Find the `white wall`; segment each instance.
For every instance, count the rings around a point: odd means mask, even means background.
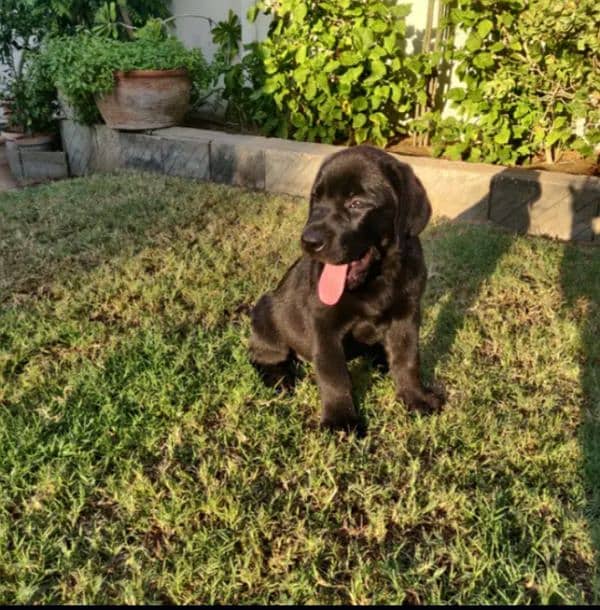
[[[255,0],[171,0],[171,10],[174,16],[178,16],[175,21],[176,35],[189,47],[200,47],[208,61],[213,57],[215,49],[211,39],[209,23],[205,20],[191,15],[201,16],[210,18],[216,22],[226,19],[230,8],[238,15],[242,24],[242,44],[263,39],[267,33],[269,18],[261,13],[255,23],[250,23],[246,18],[247,10],[255,4]],[[412,4],[412,10],[406,21],[410,31],[417,35],[425,28],[427,17],[428,0],[421,0],[405,1],[401,3]],[[440,0],[436,0],[434,11],[434,28],[437,15],[437,6]],[[412,38],[408,39],[408,51],[412,51]]]
[[[216,22],[226,19],[229,9],[233,10],[239,14],[240,0],[173,0],[171,4],[171,11],[175,18],[175,34],[189,47],[197,47],[202,50],[207,60],[211,60],[214,53],[214,46],[211,41],[210,26],[208,20],[198,17],[207,17]]]
[[[0,62],[0,92],[3,92],[6,86],[6,80],[8,76],[9,72],[9,67],[6,65]],[[13,50],[13,54],[15,66],[19,64],[21,57],[21,51],[17,50]],[[0,107],[0,124],[5,123],[5,118],[2,109]]]
[[[7,76],[9,71],[8,67],[0,62],[0,94],[4,91],[6,84],[5,80]],[[5,119],[3,111],[0,106],[0,124],[5,123]]]
[[[259,16],[255,23],[250,23],[246,18],[247,10],[254,4],[254,0],[171,0],[171,11],[175,18],[175,34],[189,47],[199,47],[207,60],[211,60],[216,49],[211,39],[210,25],[206,18],[212,19],[215,23],[226,19],[230,9],[234,11],[240,19],[242,26],[242,44],[260,40],[266,36],[268,25],[268,19],[263,15]]]

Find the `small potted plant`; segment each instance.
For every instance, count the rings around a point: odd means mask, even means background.
[[[139,130],[165,127],[177,124],[188,111],[192,82],[203,79],[208,83],[209,69],[199,49],[189,50],[178,40],[162,32],[163,23],[152,19],[147,25],[136,31],[135,39],[126,41],[116,40],[88,33],[52,39],[45,46],[44,52],[51,67],[50,71],[61,98],[72,106],[77,119],[86,123],[98,122],[99,113],[109,127],[126,130]]]
[[[8,124],[2,134],[6,142],[7,157],[11,171],[19,181],[27,178],[23,173],[22,157],[24,153],[35,151],[48,151],[52,149],[55,143],[58,131],[56,117],[57,104],[56,97],[56,91],[48,76],[43,58],[38,53],[32,53],[27,59],[25,67],[21,75],[13,79],[9,84],[8,91],[11,101],[11,112],[8,118]]]
[[[23,134],[24,138],[38,138],[42,136],[51,139],[57,132],[56,112],[57,108],[56,90],[49,77],[45,60],[42,56],[33,52],[28,59],[22,75],[13,79],[8,88],[11,110],[8,120],[8,125],[12,130]]]

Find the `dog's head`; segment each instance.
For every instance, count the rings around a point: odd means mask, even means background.
[[[383,253],[393,244],[401,247],[407,237],[418,235],[425,227],[431,215],[431,206],[424,189],[410,167],[381,150],[365,145],[347,149],[333,155],[325,160],[318,173],[311,191],[309,217],[302,234],[302,246],[306,253],[328,266],[347,266],[346,285],[351,289],[362,283],[373,260]]]

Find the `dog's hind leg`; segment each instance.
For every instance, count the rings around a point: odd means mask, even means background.
[[[252,331],[249,343],[250,359],[252,363],[258,371],[266,385],[272,386],[281,385],[285,387],[294,387],[294,358],[288,345],[283,341],[273,320],[272,305],[270,295],[263,295],[254,308],[251,315]]]

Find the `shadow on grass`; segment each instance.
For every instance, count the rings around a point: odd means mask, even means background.
[[[580,436],[583,453],[583,474],[587,495],[586,515],[596,556],[594,580],[586,588],[586,598],[596,603],[600,598],[600,343],[600,244],[577,247],[565,243],[560,266],[560,279],[566,315],[576,318],[580,339],[580,381],[583,397]],[[433,268],[438,255],[443,257],[446,276],[442,278],[431,277],[428,287],[431,301],[445,293],[446,298],[436,319],[434,330],[422,347],[422,366],[427,382],[433,378],[434,370],[449,356],[470,309],[477,300],[483,285],[494,272],[515,239],[509,231],[499,239],[487,240],[486,231],[467,231],[448,237],[442,236],[436,248],[435,228],[431,245]],[[531,208],[542,198],[542,185],[537,180],[526,190],[521,189],[522,199],[509,202],[509,211],[500,211],[500,224],[519,233],[526,233],[531,226]],[[587,234],[594,240],[593,216],[600,216],[600,201],[596,202],[593,212],[582,213],[582,200],[589,199],[589,193],[581,193],[586,187],[569,186],[572,215],[571,238],[575,239]],[[477,208],[483,204],[487,206],[490,219],[492,188],[488,195],[472,207]],[[532,172],[539,179],[540,173]]]
[[[600,244],[596,243],[586,248],[565,247],[561,264],[560,276],[563,295],[568,314],[575,318],[579,330],[580,342],[580,381],[583,397],[580,437],[583,452],[583,473],[586,484],[587,500],[587,517],[596,554],[596,571],[592,588],[593,602],[597,603],[600,599],[600,340]],[[577,189],[570,186],[574,222],[572,231],[581,230],[581,223],[575,226]],[[600,216],[600,200],[596,205],[596,216]]]
[[[57,280],[76,281],[97,267],[123,256],[132,256],[149,246],[169,246],[181,231],[188,230],[187,240],[192,243],[218,214],[229,216],[256,213],[253,209],[236,204],[236,199],[244,199],[245,194],[231,198],[231,187],[208,183],[203,184],[202,196],[196,197],[190,189],[190,181],[159,175],[148,176],[138,172],[123,171],[113,174],[98,174],[53,184],[35,187],[35,198],[29,188],[4,194],[0,199],[0,303],[14,301],[19,303],[24,296],[46,294],[51,283]]]

